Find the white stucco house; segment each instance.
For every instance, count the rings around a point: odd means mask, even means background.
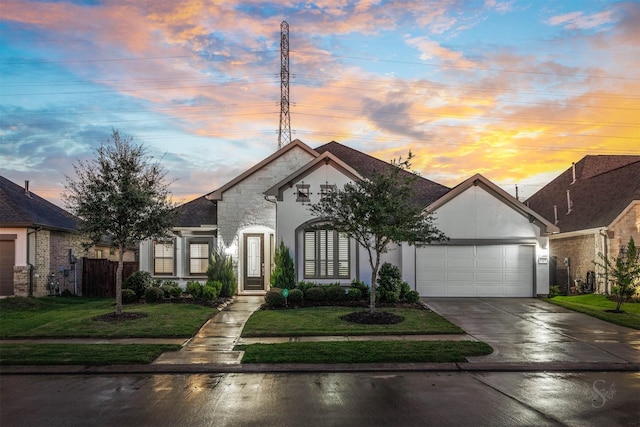
[[[237,262],[238,294],[264,294],[268,289],[276,245],[282,240],[293,256],[297,279],[323,283],[340,283],[346,285],[355,279],[369,283],[371,273],[366,251],[351,240],[329,229],[310,228],[318,222],[309,212],[309,205],[316,202],[325,194],[349,182],[362,179],[391,166],[385,162],[335,142],[313,149],[299,140],[295,140],[218,189],[179,207],[179,218],[174,229],[175,237],[167,241],[146,241],[140,247],[140,269],[151,272],[154,277],[175,280],[183,285],[190,280],[206,280],[207,258],[214,247],[223,248]],[[506,296],[527,297],[549,293],[548,236],[558,231],[555,226],[480,175],[475,175],[452,189],[423,178],[416,180],[416,201],[436,217],[436,225],[451,239],[445,244],[418,248],[405,244],[393,248],[382,259],[399,266],[406,282],[422,296]]]

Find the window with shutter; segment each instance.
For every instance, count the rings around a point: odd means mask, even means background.
[[[349,278],[350,253],[348,237],[333,230],[324,229],[324,230],[305,231],[304,236],[304,278]]]
[[[154,242],[154,275],[174,275],[174,242]]]

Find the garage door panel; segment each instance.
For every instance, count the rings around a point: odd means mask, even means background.
[[[518,245],[454,246],[436,245],[417,249],[416,275],[418,292],[423,296],[494,297],[529,297],[533,295],[533,264],[534,250],[532,246]]]

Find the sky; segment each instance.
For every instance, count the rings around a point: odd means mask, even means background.
[[[316,147],[333,140],[386,161],[414,153],[413,169],[426,178],[451,187],[479,172],[515,196],[516,185],[522,201],[587,154],[640,155],[640,3],[599,0],[402,0],[235,1],[221,0],[86,0],[52,1],[0,0],[0,174],[22,186],[27,179],[33,192],[61,206],[66,176],[74,177],[73,164],[94,157],[96,148],[108,141],[113,129],[131,137],[164,167],[175,203],[184,203],[214,190],[277,150],[281,99],[281,22],[289,23],[289,107],[292,138]]]

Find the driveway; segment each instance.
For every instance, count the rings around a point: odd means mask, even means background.
[[[640,331],[616,325],[533,298],[422,298],[431,309],[462,328],[471,336],[492,346],[495,350],[491,355],[467,358],[470,363],[484,362],[511,363],[550,363],[613,364],[640,363]]]

